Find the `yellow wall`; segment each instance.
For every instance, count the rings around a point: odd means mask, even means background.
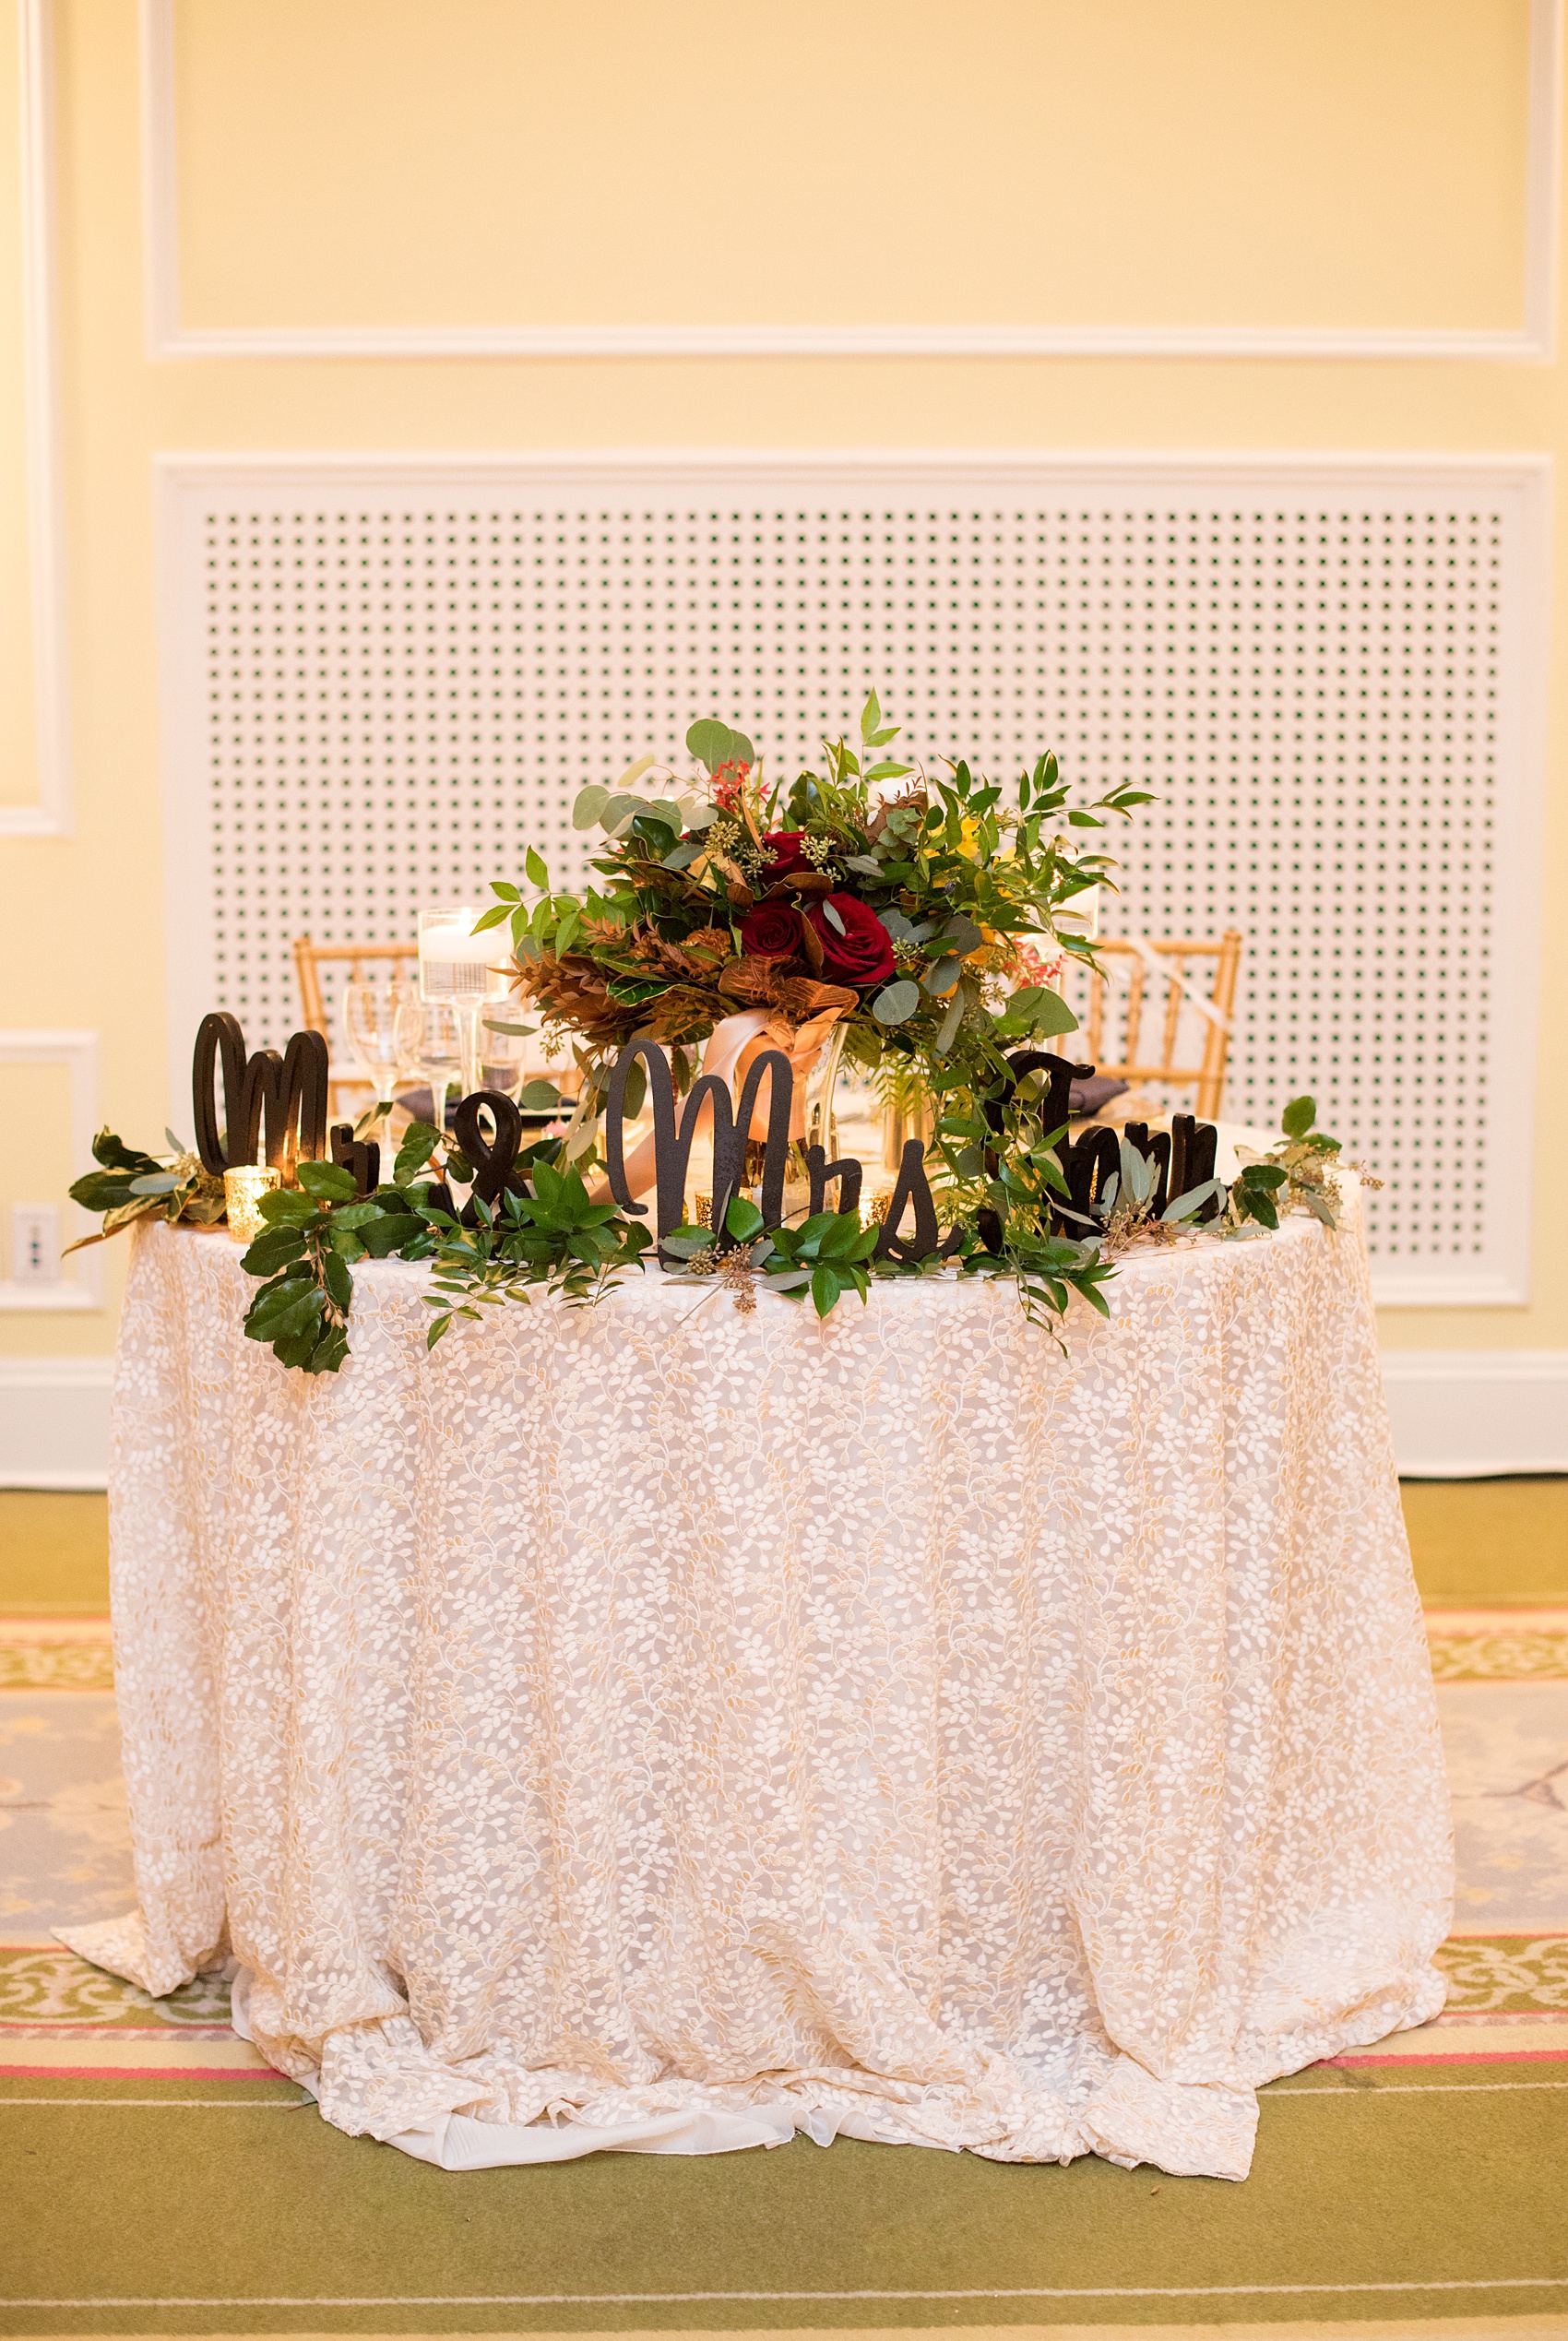
[[[30,802],[37,796],[32,679],[32,633],[27,502],[23,316],[20,260],[22,228],[19,172],[14,163],[0,170],[0,253],[8,256],[0,268],[0,804]],[[19,97],[16,0],[0,9],[0,120],[9,130],[17,124]]]
[[[1524,0],[1130,0],[788,6],[590,0],[187,0],[175,11],[184,312],[187,325],[839,317],[1518,326],[1523,310]],[[153,1139],[173,1108],[165,1094],[159,761],[150,460],[156,450],[890,446],[1562,452],[1568,420],[1556,366],[1455,361],[932,358],[149,360],[146,354],[135,0],[60,0],[56,9],[63,390],[78,824],[73,839],[0,839],[0,1022],[98,1029],[108,1120]],[[1401,1347],[1568,1347],[1568,1256],[1546,1198],[1546,1168],[1568,1156],[1568,1090],[1560,1067],[1539,1080],[1533,1303],[1526,1309],[1389,1313],[1384,1338]],[[1558,1002],[1568,979],[1564,936],[1563,706],[1553,692],[1542,999]],[[112,1343],[113,1312],[101,1318],[0,1317],[0,1354],[95,1353]],[[17,459],[11,369],[1,408],[0,485]],[[11,749],[0,800],[26,792]],[[12,290],[0,279],[0,367]]]

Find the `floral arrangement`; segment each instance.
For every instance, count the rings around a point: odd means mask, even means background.
[[[707,777],[694,789],[645,755],[612,787],[585,787],[573,808],[576,826],[605,834],[591,868],[604,882],[580,895],[553,890],[543,858],[530,850],[525,875],[537,898],[505,882],[480,926],[509,924],[517,995],[552,1034],[570,1037],[584,1083],[565,1147],[569,1159],[590,1148],[614,1054],[636,1034],[669,1045],[678,1092],[691,1080],[695,1048],[738,1011],[766,1010],[765,1043],[808,1063],[837,1024],[845,1056],[894,1088],[980,1094],[1007,1079],[1004,1051],[1075,1030],[1075,1020],[1050,982],[1064,953],[1091,958],[1073,901],[1111,876],[1111,859],[1072,839],[1148,800],[1143,791],[1120,788],[1089,804],[1071,807],[1053,756],[1044,755],[1018,779],[1016,803],[961,760],[932,777],[888,754],[898,728],[884,724],[874,691],[861,712],[859,743],[825,743],[825,769],[768,785],[750,740],[717,719],[693,725],[686,744]]]

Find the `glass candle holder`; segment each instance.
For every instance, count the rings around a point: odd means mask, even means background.
[[[482,912],[477,905],[423,909],[418,913],[419,989],[422,1001],[477,1006],[486,1001],[505,998],[510,983],[503,964],[511,955],[508,931],[488,930],[477,935],[471,931]]]
[[[262,1196],[281,1188],[281,1171],[269,1165],[243,1165],[224,1170],[225,1202],[229,1234],[233,1241],[248,1246],[259,1234],[266,1224],[259,1208]]]

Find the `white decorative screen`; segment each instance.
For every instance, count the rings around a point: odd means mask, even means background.
[[[1527,1130],[1533,792],[1528,618],[1535,479],[1527,466],[1411,470],[1224,464],[659,463],[638,464],[172,467],[175,836],[201,840],[177,862],[172,921],[209,899],[211,926],[176,954],[175,1065],[203,1006],[232,1006],[253,1045],[281,1039],[299,1017],[289,943],[408,937],[422,902],[481,898],[537,844],[559,879],[579,874],[585,843],[568,825],[573,794],[647,749],[678,755],[690,719],[712,712],[746,730],[778,770],[810,758],[823,731],[849,727],[873,683],[916,756],[968,754],[1003,776],[1048,745],[1087,788],[1134,779],[1157,799],[1118,841],[1123,876],[1104,924],[1145,935],[1245,933],[1225,1118],[1272,1125],[1286,1097],[1310,1087],[1324,1121],[1385,1177],[1371,1222],[1384,1298],[1483,1301],[1524,1297],[1520,1132]]]

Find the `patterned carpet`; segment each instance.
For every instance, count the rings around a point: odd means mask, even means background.
[[[95,1575],[65,1536],[53,1498],[55,1553],[1,1576],[0,1731],[0,2332],[49,2333],[805,2331],[958,2325],[982,2331],[1267,2334],[1568,2334],[1568,2228],[1561,2181],[1568,2123],[1568,1598],[1533,1539],[1524,1607],[1448,1568],[1443,1581],[1470,1603],[1428,1610],[1454,1800],[1460,1880],[1455,1932],[1442,1953],[1452,1997],[1437,2021],[1268,2088],[1253,2177],[1242,2188],[1084,2163],[1041,2171],[847,2143],[685,2164],[631,2156],[453,2178],[333,2130],[227,2026],[228,1984],[213,1975],[157,2003],[55,1944],[52,1926],[122,1911],[132,1900],[108,1635]],[[1568,1483],[1551,1483],[1550,1523],[1561,1556]],[[30,1500],[0,1497],[0,1533]]]

